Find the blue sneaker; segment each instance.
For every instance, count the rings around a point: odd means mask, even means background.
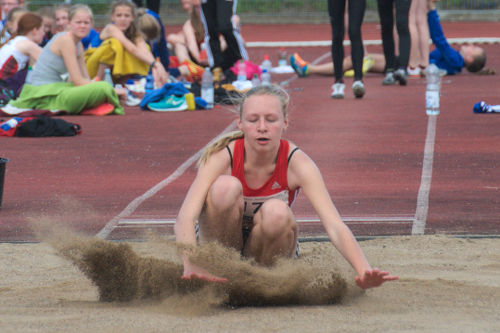
[[[176,111],[183,111],[188,109],[188,105],[184,96],[179,97],[174,95],[171,95],[160,101],[147,104],[148,108],[153,111],[163,112]]]
[[[296,54],[290,56],[289,61],[291,66],[299,77],[306,77],[307,75],[308,64],[303,61],[297,53],[294,53]]]

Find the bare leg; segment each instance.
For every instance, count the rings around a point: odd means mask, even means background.
[[[291,210],[285,202],[277,199],[270,199],[264,203],[254,217],[254,225],[247,242],[244,251],[245,255],[254,257],[258,263],[265,265],[271,265],[277,257],[292,257],[295,251],[298,234],[297,225],[295,219]]]
[[[332,76],[334,72],[334,66],[332,62],[328,62],[330,63],[326,63],[318,65],[313,65],[309,64],[307,74],[309,75],[313,74],[322,75]],[[371,57],[374,61],[374,65],[370,68],[369,72],[384,73],[385,59],[384,55],[380,54],[369,54],[365,53],[365,57]],[[344,72],[353,68],[352,63],[352,59],[350,55],[344,58],[343,64],[343,68]]]
[[[242,186],[238,179],[231,176],[225,175],[219,177],[212,185],[209,190],[206,201],[206,206],[199,220],[200,232],[200,242],[217,241],[226,246],[241,250],[243,242],[242,237],[242,226],[243,204]]]

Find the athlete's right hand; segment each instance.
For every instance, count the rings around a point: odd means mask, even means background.
[[[184,280],[197,279],[204,280],[210,282],[224,283],[228,280],[225,278],[218,277],[210,273],[206,270],[200,267],[193,265],[186,260],[184,263],[184,270],[183,274],[181,278]]]

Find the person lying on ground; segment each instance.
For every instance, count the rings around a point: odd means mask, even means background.
[[[434,64],[441,69],[446,71],[446,74],[453,75],[461,72],[462,68],[464,67],[470,72],[479,72],[485,66],[486,60],[486,53],[481,47],[473,45],[463,45],[457,50],[451,47],[444,35],[440,22],[438,13],[436,9],[436,0],[428,0],[427,4],[429,10],[427,16],[430,34],[433,43],[436,48],[430,53],[429,62]]]
[[[360,288],[376,287],[387,281],[396,280],[398,277],[371,267],[348,227],[344,224],[330,197],[319,169],[309,156],[293,143],[281,138],[288,125],[287,107],[289,102],[289,95],[277,85],[266,85],[253,88],[243,95],[239,105],[238,130],[219,139],[205,150],[198,164],[199,168],[195,179],[191,185],[179,211],[175,225],[176,242],[189,246],[182,256],[184,266],[183,279],[195,278],[224,283],[224,277],[219,277],[210,272],[210,267],[203,267],[192,264],[189,259],[189,247],[197,244],[197,236],[201,243],[216,241],[223,245],[241,251],[242,256],[254,258],[261,265],[270,266],[280,257],[292,258],[299,255],[298,228],[291,207],[300,189],[308,198],[321,220],[332,243],[352,266],[358,275],[354,278]]]
[[[302,57],[297,53],[290,56],[289,61],[291,66],[299,77],[305,77],[311,75],[319,75],[332,76],[334,73],[334,66],[333,62],[318,64],[312,64],[302,59]],[[366,53],[363,62],[362,70],[363,74],[369,72],[380,73],[384,73],[385,65],[385,58],[383,54],[370,53]],[[346,56],[343,61],[343,66],[344,76],[349,77],[353,77],[354,71],[353,72],[352,60],[350,56]]]

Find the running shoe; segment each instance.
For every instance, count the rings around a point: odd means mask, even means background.
[[[373,58],[370,56],[366,56],[365,58],[364,56],[362,70],[363,75],[367,73],[373,66],[375,62]],[[344,76],[347,77],[354,77],[354,70],[352,69],[345,71]]]
[[[184,96],[179,97],[174,95],[169,95],[164,99],[158,102],[151,103],[147,104],[148,108],[153,111],[163,112],[176,111],[183,111],[188,109],[188,105]]]
[[[363,83],[361,80],[357,80],[353,83],[352,87],[355,98],[361,98],[364,96],[365,92],[365,88]]]
[[[127,95],[125,103],[128,106],[136,106],[140,104],[141,100],[141,99],[135,96],[131,91],[127,89]]]
[[[417,78],[421,77],[421,68],[419,67],[413,68],[409,66],[407,68],[407,73],[408,77],[413,78]]]
[[[179,65],[183,65],[186,66],[189,72],[189,76],[187,79],[194,82],[197,81],[201,81],[202,76],[204,72],[204,68],[200,66],[189,60],[185,60]]]
[[[398,81],[400,85],[404,86],[405,85],[407,84],[407,79],[408,81],[407,75],[404,69],[402,67],[394,72],[394,79]]]
[[[332,90],[331,97],[335,99],[343,99],[344,97],[345,84],[343,83],[334,83],[332,86]]]
[[[383,85],[391,85],[395,84],[396,81],[394,77],[394,73],[392,72],[387,72],[385,77],[382,82]]]
[[[290,56],[289,60],[291,66],[299,77],[306,77],[307,75],[308,68],[308,64],[302,59],[300,57],[296,52],[294,55]]]

